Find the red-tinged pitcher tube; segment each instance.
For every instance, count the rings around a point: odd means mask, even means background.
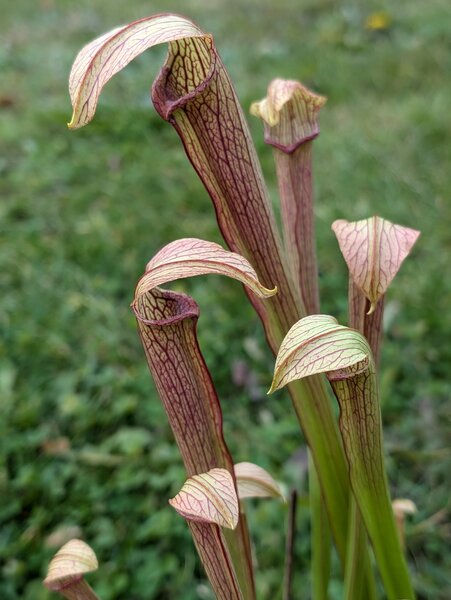
[[[155,288],[137,297],[134,307],[140,335],[152,375],[182,457],[189,477],[218,467],[227,469],[234,477],[233,462],[223,436],[221,408],[211,377],[198,345],[196,330],[199,310],[193,299],[186,295]],[[244,522],[241,518],[235,530],[221,530],[212,524],[207,527],[191,527],[197,547],[201,549],[201,557],[207,573],[217,575],[219,560],[223,562],[222,569],[227,573],[231,591],[235,589],[237,580],[242,591],[244,600],[255,598],[252,564],[249,552],[248,532]],[[209,579],[216,593],[222,593],[214,588],[216,579]],[[205,549],[214,547],[211,553]]]

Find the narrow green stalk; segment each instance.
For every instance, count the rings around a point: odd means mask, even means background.
[[[320,486],[312,460],[311,454],[309,451],[309,492],[311,523],[311,564],[312,586],[312,596],[313,600],[327,600],[328,596],[328,584],[330,576],[331,540],[330,533],[330,529],[324,503],[322,499]]]
[[[346,553],[347,521],[349,494],[349,483],[345,459],[337,424],[334,417],[324,380],[320,377],[315,376],[290,383],[289,390],[297,417],[308,443],[321,487],[333,535],[340,560],[344,568]]]
[[[349,519],[348,542],[346,559],[344,600],[376,600],[377,596],[375,583],[368,555],[362,558],[361,549],[367,546],[368,540],[364,524],[363,524],[360,513],[353,495],[351,494],[349,510]],[[365,579],[365,571],[372,576]]]
[[[327,528],[330,528],[340,562],[345,574],[348,557],[348,527],[349,505],[352,500],[352,495],[349,484],[348,468],[337,422],[333,413],[325,378],[319,374],[290,382],[288,387],[299,422],[306,438],[310,449],[309,459],[314,463],[324,505],[322,507],[317,497],[311,506],[312,529],[316,521],[316,531],[318,531],[321,514],[321,531],[326,535]],[[360,562],[360,567],[365,579],[364,588],[366,596],[361,597],[365,600],[373,600],[375,596],[374,574],[371,568],[367,545],[359,538],[359,544],[354,548]],[[319,573],[325,563],[325,544],[317,535],[312,535],[312,581],[319,580]],[[310,482],[315,475],[311,468],[309,472]],[[328,526],[324,522],[324,510],[328,517]],[[314,595],[315,600],[322,597]]]
[[[390,499],[388,495],[383,495],[375,501],[378,516],[377,521],[373,518],[371,528],[373,532],[372,541],[378,564],[385,587],[388,599],[393,600],[405,599],[408,600],[415,599],[415,594],[411,583],[407,565],[401,545],[398,532],[394,520]]]
[[[344,600],[356,600],[364,597],[363,593],[363,572],[360,567],[359,561],[359,557],[356,551],[361,542],[366,540],[365,530],[361,520],[360,514],[354,497],[352,496],[349,509],[349,526],[348,543],[346,565],[344,585],[345,583]]]
[[[283,600],[292,600],[292,577],[293,573],[294,551],[295,543],[296,525],[297,503],[297,493],[295,489],[293,489],[290,496],[289,516],[288,518],[287,533],[285,551],[285,567],[283,591]]]

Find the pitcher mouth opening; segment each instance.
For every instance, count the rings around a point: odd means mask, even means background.
[[[199,315],[199,308],[196,302],[189,296],[185,294],[156,287],[150,291],[138,297],[131,305],[132,310],[139,321],[149,326],[162,327],[172,325],[188,318],[198,319]]]
[[[182,61],[185,50],[186,38],[179,40],[170,43],[166,62],[152,84],[151,97],[155,108],[162,118],[169,121],[174,111],[185,106],[190,101],[203,92],[208,86],[216,70],[217,56],[213,38],[209,33],[204,36],[189,38],[190,44],[190,53],[196,52],[199,57],[197,64],[202,67],[203,73],[192,71],[190,75],[182,78],[176,77],[175,72],[183,68]]]

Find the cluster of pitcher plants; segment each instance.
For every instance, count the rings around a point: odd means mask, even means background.
[[[414,595],[402,541],[402,511],[412,507],[406,502],[392,505],[384,462],[378,375],[385,293],[420,233],[375,216],[356,222],[337,220],[331,225],[349,270],[348,325],[320,312],[314,228],[312,181],[312,149],[319,132],[318,114],[326,100],[295,81],[276,79],[269,84],[267,97],[251,106],[251,113],[262,120],[266,144],[272,145],[279,187],[282,236],[278,228],[246,121],[232,85],[211,36],[182,16],[164,14],[145,18],[109,32],[84,47],[77,56],[70,75],[70,92],[73,108],[70,129],[80,128],[93,119],[101,90],[108,80],[146,49],[167,41],[169,48],[165,64],[153,84],[152,99],[157,112],[176,129],[188,157],[213,201],[219,227],[228,249],[208,241],[192,238],[170,242],[151,259],[136,287],[132,305],[147,360],[186,469],[187,480],[169,504],[186,520],[207,576],[217,599],[255,600],[256,592],[253,554],[246,517],[246,497],[282,495],[279,486],[267,472],[251,462],[234,463],[223,435],[221,406],[197,340],[198,306],[190,296],[159,287],[177,279],[213,273],[239,280],[262,322],[268,344],[276,357],[271,394],[286,386],[309,449],[309,491],[311,522],[312,599],[327,599],[332,542],[340,561],[346,600],[413,599]],[[98,598],[82,576],[97,567],[96,555],[83,541],[73,539],[55,555],[44,585],[68,598],[85,599]],[[288,571],[281,586],[285,598],[296,597]]]

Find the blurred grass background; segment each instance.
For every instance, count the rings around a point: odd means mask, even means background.
[[[109,2],[105,0],[0,0],[1,27],[0,56],[0,228],[0,599],[49,599],[41,584],[49,558],[69,536],[82,536],[97,552],[102,569],[90,579],[102,599],[211,599],[185,524],[166,503],[184,481],[183,468],[147,370],[129,305],[135,283],[148,259],[165,243],[187,235],[220,241],[210,201],[187,162],[176,134],[149,106],[149,87],[164,58],[164,47],[144,54],[105,89],[95,121],[87,129],[70,133],[65,126],[71,115],[66,81],[75,54],[83,44],[116,25],[163,10],[185,13],[213,34],[245,108],[265,94],[268,81],[275,76],[297,78],[330,99],[321,114],[321,135],[315,143],[316,205],[323,310],[346,320],[346,270],[329,227],[334,218],[360,219],[375,214],[423,231],[417,247],[396,279],[388,297],[382,383],[386,449],[393,496],[412,498],[419,510],[407,525],[408,554],[419,598],[451,598],[450,449],[451,280],[449,267],[451,244],[450,173],[451,151],[451,14],[447,0],[360,3],[328,0],[210,0]],[[238,284],[216,277],[178,283],[178,288],[191,292],[201,305],[200,339],[224,406],[226,437],[236,460],[254,460],[300,491],[295,584],[295,598],[309,598],[309,543],[305,448],[286,396],[266,397],[273,364],[260,328]],[[250,503],[250,521],[258,563],[258,588],[261,599],[280,598],[286,507],[276,502]],[[270,148],[264,147],[259,122],[250,122],[274,202],[277,196]],[[342,597],[337,577],[331,584],[331,599]]]

